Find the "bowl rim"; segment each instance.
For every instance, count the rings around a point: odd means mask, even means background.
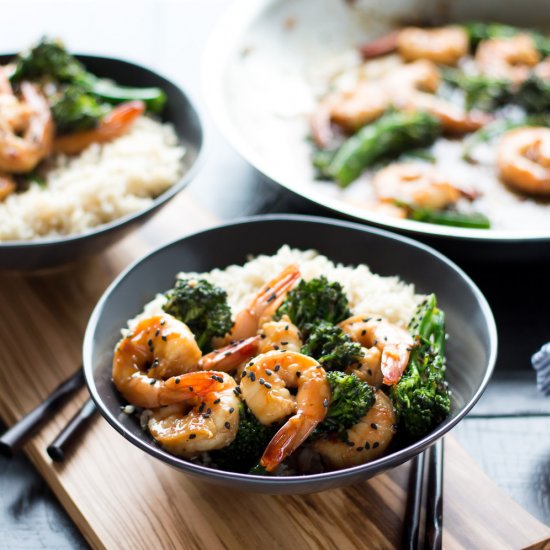
[[[31,249],[44,246],[55,245],[62,245],[77,241],[90,239],[109,232],[113,229],[128,225],[149,214],[157,208],[166,203],[191,183],[203,166],[209,144],[209,133],[206,129],[204,117],[197,108],[197,104],[187,90],[163,74],[156,71],[148,66],[117,57],[82,53],[73,53],[74,56],[86,63],[87,60],[115,62],[149,74],[172,86],[188,104],[188,110],[196,119],[200,135],[195,161],[186,169],[184,156],[184,172],[178,180],[162,193],[153,199],[149,205],[139,210],[114,219],[108,222],[88,229],[79,233],[42,237],[30,240],[14,240],[0,241],[0,250]],[[0,57],[15,57],[17,53],[0,53]],[[181,144],[179,136],[177,141]]]
[[[385,469],[394,467],[410,459],[431,445],[461,421],[477,402],[485,390],[493,372],[497,356],[498,338],[495,320],[487,300],[472,279],[459,267],[441,253],[426,245],[407,237],[376,228],[369,227],[355,222],[336,220],[330,218],[291,214],[270,214],[272,215],[244,217],[203,230],[191,233],[156,248],[127,266],[107,288],[95,307],[89,319],[83,342],[83,367],[88,389],[101,414],[116,431],[143,451],[184,472],[209,478],[218,481],[238,481],[267,488],[276,486],[313,485],[318,482],[343,479],[363,473],[367,476],[370,470],[380,473],[379,466]],[[92,367],[93,338],[98,321],[112,293],[129,273],[165,250],[189,238],[206,233],[219,231],[232,226],[255,224],[269,221],[309,223],[335,226],[368,233],[385,238],[389,238],[429,253],[452,269],[467,283],[477,302],[487,325],[489,340],[489,353],[487,365],[482,381],[469,402],[452,418],[446,420],[429,434],[414,443],[394,452],[367,463],[339,470],[307,475],[271,477],[220,470],[196,464],[170,454],[152,443],[129,432],[109,411],[95,385]]]
[[[517,243],[550,241],[550,231],[543,232],[535,230],[524,232],[516,230],[475,229],[446,226],[406,219],[392,218],[372,212],[321,192],[307,189],[299,179],[280,178],[271,167],[238,130],[232,120],[224,92],[224,83],[227,67],[231,65],[226,61],[237,51],[237,47],[246,32],[262,14],[275,4],[291,0],[235,0],[211,32],[204,52],[201,75],[202,87],[207,107],[218,128],[236,152],[247,162],[272,181],[300,196],[333,212],[392,231],[401,231],[416,238],[429,237],[438,237],[456,241],[493,242],[513,244]]]

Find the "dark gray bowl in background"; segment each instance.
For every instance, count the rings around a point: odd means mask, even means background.
[[[474,405],[487,385],[496,360],[497,336],[493,315],[483,296],[471,280],[455,265],[434,250],[407,238],[357,224],[320,218],[287,215],[249,218],[191,235],[160,248],[127,268],[112,284],[97,304],[87,327],[83,350],[84,369],[89,390],[103,416],[123,436],[142,450],[184,472],[205,480],[241,490],[278,494],[315,492],[362,481],[411,459],[451,429]],[[283,243],[302,249],[313,248],[337,262],[348,264],[366,263],[376,273],[383,275],[398,275],[403,280],[415,284],[417,291],[423,293],[436,292],[441,308],[447,313],[448,347],[448,378],[453,398],[452,415],[433,432],[417,442],[370,463],[343,470],[307,476],[285,477],[266,477],[233,473],[201,467],[169,454],[156,445],[150,436],[141,430],[136,419],[120,413],[120,406],[124,403],[111,381],[111,365],[114,347],[127,320],[140,312],[144,304],[156,295],[172,286],[177,271],[205,271],[245,262],[249,254],[273,254]]]
[[[117,241],[141,224],[157,211],[188,184],[196,174],[199,164],[198,162],[204,139],[202,125],[198,113],[185,93],[173,83],[149,69],[122,60],[93,56],[79,55],[78,59],[95,75],[115,80],[118,84],[141,87],[160,87],[167,95],[167,103],[161,116],[162,121],[172,123],[180,142],[186,149],[184,160],[184,172],[182,178],[154,200],[147,208],[125,216],[79,234],[56,237],[41,238],[31,241],[10,241],[0,242],[0,269],[29,270],[45,268],[60,265],[101,251]],[[14,58],[15,54],[0,55],[0,64],[5,64]]]

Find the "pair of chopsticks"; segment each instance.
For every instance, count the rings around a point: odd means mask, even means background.
[[[411,464],[405,521],[402,543],[402,547],[411,550],[419,549],[420,522],[423,494],[425,463],[426,454],[428,463],[428,473],[426,507],[424,537],[424,550],[438,550],[442,548],[443,518],[443,440],[439,439],[433,446],[413,459]]]
[[[13,457],[26,442],[53,413],[58,410],[67,399],[83,386],[85,381],[82,366],[74,374],[60,384],[44,401],[17,422],[0,436],[0,454],[7,457]],[[52,460],[59,462],[64,460],[68,450],[77,437],[83,427],[93,416],[96,410],[94,402],[89,398],[47,448],[48,453]]]

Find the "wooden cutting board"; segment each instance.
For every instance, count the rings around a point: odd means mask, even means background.
[[[85,390],[56,414],[24,448],[90,544],[96,548],[136,549],[169,548],[377,548],[399,548],[406,494],[408,468],[407,464],[362,484],[338,490],[302,496],[273,496],[238,493],[199,482],[153,459],[128,443],[99,416],[95,418],[78,446],[63,465],[52,462],[44,450],[86,398]],[[3,344],[3,367],[0,371],[0,416],[9,425],[38,404],[60,381],[75,371],[80,363],[81,344],[87,319],[103,290],[126,264],[159,243],[216,223],[213,217],[193,203],[187,193],[182,193],[143,228],[100,256],[54,271],[30,275],[11,273],[0,274],[0,338]],[[444,547],[465,549],[550,548],[550,528],[535,520],[487,478],[451,435],[447,436],[444,495]]]

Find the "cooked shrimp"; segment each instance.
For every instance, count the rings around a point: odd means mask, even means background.
[[[286,351],[270,351],[255,358],[246,366],[240,385],[243,397],[251,410],[261,423],[268,425],[282,420],[291,415],[290,419],[279,429],[266,449],[259,463],[269,471],[274,470],[282,461],[296,450],[324,418],[330,401],[330,389],[324,369],[314,359],[296,352]],[[298,389],[295,397],[289,392],[288,387]]]
[[[343,441],[335,437],[316,440],[312,445],[312,449],[321,455],[324,461],[332,468],[338,469],[355,466],[376,459],[385,452],[396,431],[396,417],[392,402],[380,389],[375,392],[375,403],[359,421],[359,422],[347,430],[347,440]]]
[[[254,336],[252,337],[236,341],[224,347],[216,349],[201,358],[198,363],[199,370],[216,370],[226,372],[231,372],[235,370],[248,359],[258,354],[260,336]]]
[[[14,179],[7,175],[0,175],[0,201],[4,200],[6,197],[16,190],[16,185]]]
[[[255,354],[257,345],[250,341],[244,341],[213,352],[203,357],[192,332],[187,326],[170,315],[166,314],[142,319],[130,333],[118,343],[114,354],[112,375],[114,384],[126,400],[134,405],[146,408],[153,408],[173,403],[174,396],[171,390],[173,381],[167,389],[168,382],[174,377],[194,371],[215,368],[219,370],[229,368],[237,362],[241,362]]]
[[[503,181],[518,191],[536,195],[550,195],[550,129],[542,127],[513,129],[505,133],[500,142],[497,149],[497,164],[499,175]]]
[[[415,344],[411,335],[405,330],[392,324],[378,315],[371,314],[369,315],[356,315],[341,322],[338,326],[355,341],[367,348],[376,347],[381,351],[381,369],[384,384],[392,385],[397,383],[408,364],[410,353]]]
[[[233,442],[238,432],[240,399],[235,391],[236,384],[232,377],[224,373],[206,372],[198,372],[181,376],[180,388],[184,384],[186,399],[154,411],[148,422],[148,429],[156,441],[171,454],[188,458],[192,458],[201,453],[222,448]],[[217,386],[202,391],[200,381],[211,382],[213,376],[217,377]]]
[[[521,82],[527,78],[531,69],[540,61],[541,57],[531,37],[526,34],[520,34],[507,38],[497,38],[485,40],[480,43],[476,51],[475,60],[480,70],[485,74],[496,77],[506,78],[516,83]]]
[[[265,353],[272,350],[285,350],[299,352],[302,346],[302,341],[300,331],[290,320],[286,314],[278,321],[270,321],[262,325],[259,334],[260,339],[258,353]]]
[[[47,101],[34,85],[28,82],[21,82],[22,104],[7,93],[3,97],[0,112],[0,170],[11,173],[23,173],[31,171],[51,150],[54,130],[50,109]]]
[[[396,68],[386,74],[381,80],[376,82],[368,81],[359,83],[354,89],[336,94],[332,94],[323,100],[311,120],[312,136],[319,147],[327,147],[333,141],[332,121],[347,132],[353,132],[378,118],[392,105],[398,109],[429,112],[440,121],[444,131],[453,134],[459,134],[475,131],[492,119],[489,115],[476,111],[467,112],[460,107],[433,95],[438,88],[441,81],[439,69],[433,62],[422,59]]]
[[[472,191],[460,188],[449,182],[447,178],[431,166],[412,162],[410,163],[394,163],[376,173],[373,179],[373,183],[377,196],[382,202],[401,203],[411,207],[423,207],[437,209],[442,209],[454,204],[462,197],[473,199],[476,195]]]
[[[136,120],[145,111],[145,104],[141,101],[129,101],[120,104],[104,117],[96,128],[89,130],[74,133],[62,136],[55,139],[54,147],[55,151],[70,155],[77,154],[89,146],[93,143],[105,143],[121,136],[128,132]]]
[[[380,387],[383,382],[383,376],[381,368],[381,364],[382,352],[375,346],[368,348],[362,347],[362,356],[357,363],[350,365],[346,370],[346,374],[354,374],[361,380],[374,387]]]
[[[250,337],[256,334],[260,326],[265,322],[269,320],[284,300],[288,291],[291,289],[300,277],[300,271],[296,265],[289,265],[278,275],[263,286],[252,301],[249,306],[240,311],[237,315],[233,326],[229,335],[232,339],[240,339]]]
[[[430,29],[411,27],[405,28],[400,31],[397,40],[397,49],[400,55],[407,61],[414,61],[420,59],[426,59],[438,64],[450,65],[455,66],[460,59],[468,53],[469,42],[467,33],[462,27],[456,26],[447,26],[443,27]]]

